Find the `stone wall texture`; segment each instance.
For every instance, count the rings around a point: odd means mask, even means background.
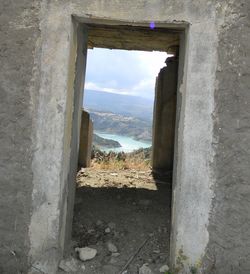
[[[225,22],[218,29],[219,38],[218,53],[217,86],[215,92],[214,132],[215,160],[213,164],[215,172],[216,178],[214,190],[213,208],[210,215],[210,223],[209,227],[210,235],[210,241],[207,248],[207,253],[205,257],[206,267],[205,273],[228,273],[232,274],[236,273],[243,274],[250,273],[250,162],[250,20],[249,16],[250,6],[250,1],[228,1],[224,7]],[[218,13],[222,6],[218,5]]]
[[[34,148],[32,140],[33,120],[33,110],[35,103],[35,98],[38,91],[38,83],[36,80],[36,65],[34,62],[35,48],[40,35],[38,14],[40,9],[40,1],[35,0],[31,1],[27,0],[17,1],[0,0],[0,5],[0,121],[0,217],[0,273],[27,273],[27,262],[29,247],[28,226],[30,218],[31,208],[32,180],[32,157]]]
[[[63,241],[65,224],[62,216],[67,210],[65,199],[67,190],[66,183],[70,167],[67,156],[71,151],[71,124],[73,109],[73,90],[72,85],[74,77],[74,46],[71,54],[70,50],[75,43],[71,15],[84,16],[133,22],[149,22],[153,19],[157,21],[174,23],[179,22],[190,23],[187,32],[185,68],[188,72],[183,82],[187,81],[187,94],[181,82],[182,102],[183,107],[180,116],[180,150],[177,158],[181,165],[177,164],[178,182],[174,187],[177,203],[174,219],[176,228],[174,257],[179,251],[182,244],[184,255],[190,258],[187,264],[183,256],[184,273],[227,274],[250,274],[250,91],[250,19],[250,0],[167,0],[129,0],[125,1],[119,0],[0,0],[0,179],[0,274],[28,273],[31,263],[28,254],[32,253],[40,269],[45,269],[44,273],[55,274],[46,270],[47,265],[52,261],[55,269],[64,247]]]

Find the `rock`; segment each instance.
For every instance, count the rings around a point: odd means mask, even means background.
[[[73,258],[66,258],[68,259],[61,260],[59,264],[59,269],[63,270],[63,271],[72,273],[77,272],[81,269],[84,271],[85,270],[85,266],[75,259]]]
[[[111,176],[118,176],[118,173],[110,173]]]
[[[86,247],[82,248],[75,248],[75,251],[78,252],[80,260],[85,261],[91,260],[92,259],[96,256],[97,252],[97,250],[92,248]]]
[[[105,230],[106,235],[107,234],[111,232],[111,230],[108,226]]]
[[[163,265],[159,270],[160,273],[166,273],[169,269],[168,265]]]
[[[153,253],[158,254],[160,254],[160,250],[158,249],[154,250],[153,249]]]
[[[148,267],[148,264],[144,264],[139,270],[139,274],[153,274],[152,270]]]
[[[117,247],[112,243],[110,242],[107,243],[108,250],[112,253],[117,253],[118,251]]]

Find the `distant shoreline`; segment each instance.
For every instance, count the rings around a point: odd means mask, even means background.
[[[94,133],[103,138],[113,140],[119,142],[121,145],[121,147],[114,148],[100,147],[101,150],[108,151],[122,152],[121,151],[127,152],[131,152],[138,149],[143,148],[147,148],[151,146],[152,146],[152,142],[142,141],[136,140],[132,137],[118,134],[103,132],[98,131],[94,131]]]

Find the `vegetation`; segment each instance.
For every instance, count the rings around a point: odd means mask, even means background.
[[[104,169],[109,170],[107,169],[118,170],[132,169],[143,170],[147,170],[150,168],[151,148],[144,149],[140,149],[130,153],[118,152],[120,153],[111,152],[107,153],[100,150],[95,147],[94,146],[92,153],[92,167],[96,168],[97,169]]]

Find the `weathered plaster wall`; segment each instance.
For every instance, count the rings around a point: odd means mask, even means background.
[[[91,159],[92,144],[93,134],[93,123],[88,112],[87,112],[83,110],[82,111],[81,127],[80,134],[80,141],[79,150],[78,165],[81,167],[90,167]]]
[[[77,58],[75,68],[72,67],[71,69],[75,78],[74,81],[74,100],[70,103],[73,104],[73,113],[72,120],[68,120],[68,126],[71,127],[71,134],[70,155],[70,159],[67,154],[64,154],[65,162],[66,164],[70,160],[70,165],[68,175],[64,180],[65,189],[62,190],[63,194],[62,200],[64,207],[63,213],[61,218],[61,222],[60,226],[62,230],[61,235],[62,246],[68,246],[71,242],[71,236],[73,215],[72,215],[74,204],[74,200],[76,184],[76,176],[78,164],[79,140],[81,128],[81,116],[82,112],[83,92],[85,76],[85,72],[87,59],[87,36],[88,34],[86,28],[83,27],[74,23],[77,42]]]
[[[214,117],[214,143],[216,152],[214,166],[216,179],[214,189],[213,209],[210,214],[209,235],[209,242],[205,259],[205,273],[214,274],[218,273],[233,274],[243,274],[250,273],[250,155],[250,16],[250,2],[242,0],[240,1],[226,1],[217,5],[218,20],[225,18],[224,22],[218,28],[219,37],[218,52],[218,66],[216,74],[215,108]]]
[[[41,24],[42,55],[41,62],[39,100],[35,116],[36,116],[35,132],[36,136],[36,149],[34,156],[32,165],[33,173],[33,196],[32,194],[33,208],[29,230],[30,240],[31,246],[29,254],[31,265],[30,272],[32,273],[36,270],[48,273],[55,273],[58,261],[62,256],[66,237],[66,231],[68,231],[68,224],[71,219],[68,215],[68,210],[73,199],[72,186],[66,183],[72,182],[71,176],[75,165],[71,161],[73,158],[70,152],[77,147],[77,143],[72,138],[72,129],[76,124],[77,113],[74,112],[75,98],[74,88],[75,76],[77,45],[77,24],[72,23],[71,16],[64,18],[64,12],[51,9],[54,16],[48,17],[50,9],[49,5],[44,5],[41,14],[42,19]],[[66,222],[66,216],[68,216],[68,222]],[[70,192],[72,197],[68,198]],[[62,21],[57,19],[65,18]]]
[[[12,1],[1,1],[1,99],[0,103],[1,125],[0,137],[1,155],[1,193],[1,236],[4,240],[0,248],[2,272],[11,273],[22,270],[27,263],[27,252],[32,265],[31,272],[35,271],[34,267],[45,273],[55,274],[58,261],[62,255],[67,234],[66,223],[70,218],[70,209],[73,202],[72,186],[67,185],[72,178],[73,167],[70,163],[72,152],[77,146],[76,140],[72,140],[72,129],[76,124],[74,84],[77,43],[77,25],[72,20],[72,14],[79,19],[87,16],[128,22],[133,24],[153,21],[173,24],[184,23],[188,26],[186,30],[185,55],[185,69],[179,84],[181,109],[178,115],[178,135],[176,155],[177,162],[174,176],[173,211],[171,244],[172,262],[174,266],[184,267],[186,273],[190,272],[190,265],[200,270],[204,265],[203,273],[247,273],[249,269],[249,191],[248,184],[250,176],[249,171],[249,56],[249,7],[247,0],[213,1],[170,0],[166,1],[129,0],[125,1],[109,0],[73,0],[69,1],[43,0],[41,11],[39,5],[40,1],[19,0],[14,6]],[[32,207],[30,203],[32,191]]]
[[[134,24],[153,21],[172,24],[184,23],[189,24],[186,53],[188,57],[186,63],[185,81],[180,90],[185,98],[182,102],[182,113],[180,117],[183,126],[179,130],[179,149],[177,153],[179,157],[174,194],[173,224],[174,234],[172,238],[172,250],[173,258],[182,249],[189,257],[188,264],[195,264],[204,253],[209,239],[207,228],[212,195],[210,188],[213,182],[212,170],[208,164],[212,161],[213,113],[213,99],[215,75],[214,73],[217,62],[216,48],[217,44],[217,36],[215,7],[212,2],[202,1],[198,2],[188,1],[109,1],[71,0],[73,1],[50,1],[47,6],[42,17],[43,56],[41,67],[42,75],[40,92],[41,98],[38,110],[37,141],[38,150],[36,151],[33,163],[34,169],[34,187],[33,195],[36,208],[32,215],[30,230],[32,248],[29,255],[36,261],[35,265],[44,271],[52,264],[51,274],[63,247],[63,242],[58,243],[58,239],[64,238],[63,227],[59,224],[64,223],[61,208],[66,206],[63,192],[68,192],[67,184],[69,168],[70,140],[70,124],[73,107],[73,89],[71,75],[74,58],[69,55],[74,49],[74,33],[72,25],[72,14],[79,20],[85,16],[130,22]],[[35,201],[41,200],[40,205]]]
[[[156,81],[153,122],[152,154],[152,167],[153,171],[164,172],[173,171],[174,146],[174,142],[176,110],[177,89],[178,73],[178,61],[174,58],[169,58],[167,62],[167,66],[161,69]]]
[[[0,3],[0,118],[0,273],[27,273],[27,261],[29,249],[28,224],[30,223],[32,184],[33,175],[31,166],[32,164],[33,152],[35,148],[33,141],[34,110],[36,105],[36,100],[39,88],[39,84],[37,80],[37,73],[39,69],[39,62],[34,61],[39,59],[39,52],[35,52],[39,45],[40,34],[39,23],[40,1],[36,0],[32,1],[27,0],[17,1],[2,0]]]

